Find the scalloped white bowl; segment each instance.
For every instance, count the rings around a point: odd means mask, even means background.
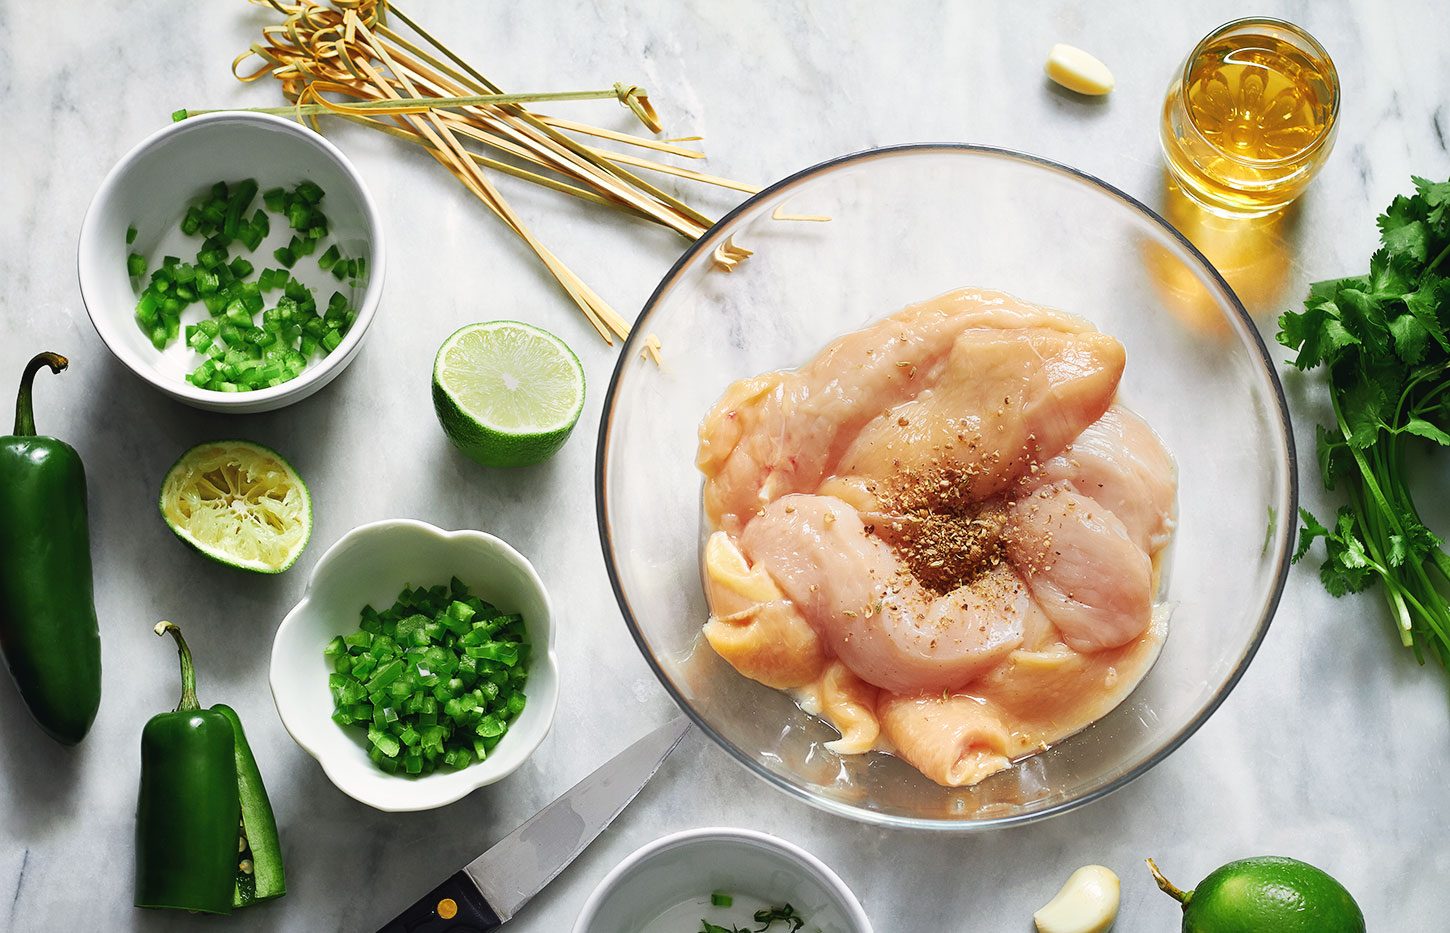
[[[347,533],[324,554],[312,571],[306,594],[281,623],[275,636],[270,667],[270,685],[277,710],[290,736],[320,763],[330,780],[348,796],[382,811],[401,812],[431,809],[451,803],[516,771],[542,741],[551,726],[557,705],[558,679],[552,612],[547,592],[530,562],[504,541],[483,532],[467,530],[449,532],[415,520],[389,520],[362,525]],[[322,651],[333,637],[357,631],[362,606],[391,607],[404,585],[431,586],[456,576],[468,585],[471,593],[507,612],[521,613],[532,646],[526,707],[487,759],[456,772],[444,768],[422,777],[385,774],[368,759],[364,731],[332,722],[333,703],[327,683],[331,668]]]

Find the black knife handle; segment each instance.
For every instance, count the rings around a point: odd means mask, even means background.
[[[471,878],[460,870],[381,928],[377,933],[486,933],[501,927],[502,921],[484,898]]]

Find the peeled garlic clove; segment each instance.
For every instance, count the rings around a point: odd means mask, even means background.
[[[1105,933],[1112,925],[1117,915],[1120,898],[1120,880],[1114,872],[1104,866],[1090,865],[1079,869],[1070,876],[1054,898],[1033,915],[1038,933]]]
[[[1111,72],[1101,61],[1079,48],[1059,43],[1052,47],[1045,66],[1046,73],[1056,83],[1080,94],[1097,96],[1109,93],[1115,87],[1115,80]]]

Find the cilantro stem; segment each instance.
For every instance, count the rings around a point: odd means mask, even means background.
[[[1394,525],[1396,532],[1402,533],[1403,529],[1399,527],[1396,517],[1393,513],[1381,489],[1375,473],[1367,462],[1362,449],[1355,447],[1353,443],[1347,443],[1347,447],[1360,470],[1366,489],[1370,492],[1379,508],[1388,515],[1389,519]],[[1338,396],[1331,393],[1333,409],[1341,431],[1346,441],[1349,442],[1352,432],[1342,413]]]
[[[1381,579],[1389,608],[1392,614],[1403,646],[1413,648],[1413,622],[1407,609],[1404,588],[1389,571],[1389,566],[1381,547],[1380,540],[1383,536],[1383,530],[1375,519],[1376,512],[1366,509],[1360,494],[1350,493],[1351,505],[1368,534],[1364,535],[1365,548],[1370,560],[1370,566]],[[1411,595],[1410,599],[1418,604]]]
[[[1437,266],[1450,255],[1450,243],[1447,243],[1446,247],[1427,265],[1421,275],[1421,282],[1429,277]]]
[[[1415,650],[1418,659],[1423,662],[1419,647],[1413,637],[1413,621],[1405,604],[1405,596],[1410,592],[1395,579],[1386,556],[1387,547],[1382,544],[1387,537],[1383,526],[1386,522],[1397,536],[1405,537],[1405,530],[1384,491],[1380,478],[1400,475],[1398,471],[1391,472],[1381,463],[1378,471],[1369,463],[1364,450],[1347,443],[1347,447],[1360,471],[1364,487],[1378,507],[1370,510],[1362,500],[1355,503],[1355,511],[1365,533],[1364,544],[1373,561],[1372,566],[1384,584],[1402,644]],[[1425,572],[1422,561],[1411,559],[1404,564],[1423,586],[1423,599],[1412,599],[1440,644],[1450,644],[1450,606]],[[1342,412],[1338,393],[1331,393],[1332,407],[1342,435],[1348,443],[1352,432]],[[1382,440],[1377,440],[1370,448],[1376,458],[1380,457]],[[1404,505],[1414,511],[1406,492]],[[1437,657],[1444,658],[1440,649],[1431,647]],[[1381,435],[1393,439],[1395,435]],[[1444,552],[1436,548],[1442,558]]]

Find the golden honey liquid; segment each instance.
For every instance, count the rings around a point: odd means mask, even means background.
[[[1183,80],[1174,84],[1164,105],[1162,140],[1168,167],[1188,194],[1213,209],[1239,214],[1264,214],[1283,206],[1300,194],[1329,153],[1335,128],[1337,78],[1331,61],[1302,44],[1269,33],[1231,32],[1205,41],[1187,67]]]

